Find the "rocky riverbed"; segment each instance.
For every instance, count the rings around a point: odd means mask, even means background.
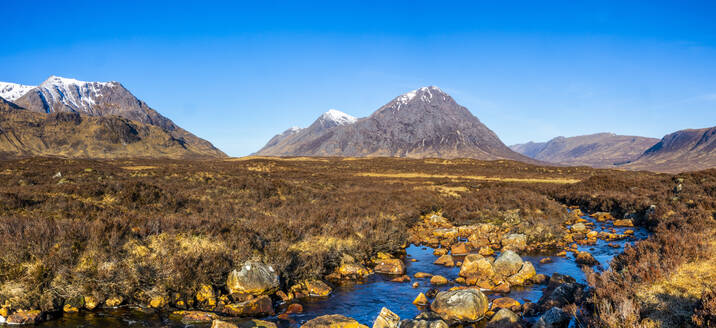
[[[438,214],[427,215],[411,232],[413,245],[406,247],[404,254],[379,254],[369,263],[358,263],[346,257],[336,271],[324,280],[302,281],[284,290],[280,289],[280,281],[270,265],[249,261],[229,275],[226,287],[233,296],[219,295],[209,288],[197,294],[195,302],[214,311],[168,311],[163,299],[151,300],[148,308],[124,306],[98,308],[92,311],[69,311],[58,318],[39,324],[48,327],[185,327],[189,326],[244,327],[338,326],[342,327],[373,326],[377,328],[399,327],[403,328],[422,327],[436,328],[459,323],[467,323],[500,327],[536,326],[543,327],[568,323],[573,316],[560,309],[584,296],[585,276],[581,266],[590,266],[597,270],[604,270],[612,257],[621,252],[626,243],[648,237],[645,229],[634,227],[630,220],[616,220],[607,213],[583,215],[579,209],[572,209],[572,218],[565,223],[565,236],[554,243],[536,245],[528,243],[526,236],[509,232],[509,228],[485,224],[454,227]],[[2,317],[8,320],[32,322],[34,313],[15,312]],[[247,319],[248,315],[262,320]]]

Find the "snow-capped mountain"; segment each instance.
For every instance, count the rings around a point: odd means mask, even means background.
[[[356,122],[357,118],[343,112],[339,111],[335,109],[331,109],[321,115],[317,121],[321,123],[324,127],[329,128],[335,126],[341,125],[352,124]]]
[[[6,100],[10,101],[14,101],[22,96],[35,87],[36,86],[31,86],[13,83],[7,82],[0,82],[0,97]]]
[[[466,109],[455,102],[453,98],[438,88],[431,86],[414,90],[399,96],[377,110],[367,118],[338,120],[344,123],[325,128],[321,118],[334,117],[344,117],[335,113],[323,115],[309,127],[294,134],[284,136],[280,138],[274,137],[267,145],[257,152],[258,155],[279,156],[369,156],[471,158],[486,159],[511,159],[529,162],[537,162],[511,150],[501,142],[497,136]]]
[[[31,89],[13,102],[26,110],[41,113],[58,113],[67,112],[93,116],[117,116],[141,123],[159,127],[183,144],[190,146],[212,156],[225,156],[221,151],[217,149],[207,141],[199,138],[174,124],[171,120],[162,115],[137,98],[119,82],[87,82],[74,79],[55,76],[52,76],[38,86]]]

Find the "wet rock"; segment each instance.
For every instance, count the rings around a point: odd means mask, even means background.
[[[430,279],[430,283],[437,286],[439,285],[443,285],[448,284],[448,279],[444,277],[439,275],[435,275]]]
[[[202,284],[199,289],[195,296],[198,303],[206,306],[211,307],[215,307],[217,302],[213,287],[206,284]]]
[[[302,313],[303,311],[304,310],[302,305],[298,303],[292,303],[287,307],[285,312],[283,313],[290,314]]]
[[[614,220],[614,218],[610,213],[606,212],[597,212],[590,215],[593,217],[599,222],[603,222],[611,220]]]
[[[624,227],[632,227],[634,226],[632,220],[630,219],[622,219],[618,220],[615,220],[613,224],[615,225],[613,226]]]
[[[433,251],[434,256],[435,255],[438,256],[442,256],[447,254],[448,253],[448,249],[444,248],[438,248]]]
[[[262,295],[262,296],[237,303],[228,304],[224,306],[223,311],[224,312],[230,315],[237,316],[257,316],[272,315],[274,314],[273,305],[271,300],[267,295]]]
[[[406,275],[402,275],[394,278],[389,281],[394,282],[410,282],[411,280],[411,278],[410,277]]]
[[[238,328],[238,326],[232,323],[216,319],[218,320],[212,320],[212,324],[211,328]]]
[[[472,288],[467,289],[462,289],[451,291],[447,291],[438,293],[431,305],[431,310],[441,316],[444,320],[455,321],[475,321],[479,320],[484,316],[488,309],[488,299],[480,290]]]
[[[179,318],[182,323],[187,325],[196,324],[207,323],[219,318],[216,314],[210,312],[196,311],[176,311],[172,313],[172,316]]]
[[[451,247],[451,252],[453,256],[459,255],[463,255],[468,254],[469,250],[469,249],[466,243],[459,243]]]
[[[307,296],[312,296],[323,297],[327,296],[332,292],[332,288],[324,282],[320,280],[305,280],[291,287],[290,291],[297,295],[299,294]]]
[[[385,307],[384,306],[381,310],[372,327],[375,328],[398,328],[400,323],[400,317],[396,314]]]
[[[501,282],[491,289],[493,292],[505,294],[509,293],[510,291],[511,286],[510,285],[508,282]]]
[[[39,323],[43,321],[43,313],[39,310],[19,310],[14,313],[8,316],[6,323],[11,325],[14,324],[35,324]]]
[[[490,320],[486,326],[488,328],[518,328],[522,327],[519,322],[520,322],[520,317],[508,308],[500,308]]]
[[[437,265],[442,265],[448,267],[453,267],[454,265],[454,261],[452,256],[450,255],[444,255],[440,257],[433,263]]]
[[[392,258],[390,259],[381,259],[377,261],[374,271],[378,273],[394,275],[401,275],[405,274],[405,266],[403,262],[399,259]]]
[[[517,311],[521,308],[521,304],[516,300],[512,298],[508,297],[502,297],[493,300],[490,309],[494,311],[501,308],[509,309],[513,311]]]
[[[119,296],[109,297],[105,302],[105,305],[108,307],[116,307],[122,304],[123,302],[123,298]]]
[[[551,276],[547,287],[543,290],[543,294],[538,303],[539,307],[544,310],[554,307],[562,307],[569,304],[576,303],[580,303],[585,296],[584,291],[585,286],[577,283],[575,279],[569,276],[556,273]]]
[[[93,296],[89,295],[84,297],[84,308],[91,311],[92,310],[94,310],[100,303],[99,299]]]
[[[586,225],[580,222],[571,226],[571,232],[576,233],[584,233],[588,230],[587,229]]]
[[[544,264],[553,262],[551,258],[550,257],[546,257],[542,259],[541,258],[540,263]]]
[[[439,290],[435,288],[431,288],[424,294],[429,298],[435,298],[439,291]]]
[[[414,282],[412,285],[412,288],[417,288],[421,285],[417,282]]]
[[[407,319],[400,322],[400,328],[448,328],[449,326],[442,320],[433,320],[411,319]]]
[[[533,326],[533,328],[567,328],[571,319],[570,315],[565,312],[559,308],[553,307],[544,313],[537,321]]]
[[[342,278],[353,279],[361,279],[371,274],[363,265],[356,263],[342,263],[337,270]]]
[[[502,247],[503,251],[506,250],[521,251],[527,248],[527,239],[526,235],[522,234],[509,234],[504,237],[501,242]]]
[[[234,269],[229,275],[226,284],[230,294],[248,294],[255,295],[270,294],[278,290],[279,286],[279,276],[272,266],[256,261],[246,261],[239,270]]]
[[[522,266],[520,270],[515,274],[507,278],[507,281],[513,286],[519,286],[523,285],[536,275],[536,271],[532,263],[528,261],[524,261]]]
[[[249,320],[245,320],[237,322],[236,325],[239,328],[277,328],[276,324],[272,322],[261,320],[255,319],[251,319]]]
[[[543,274],[536,274],[536,275],[531,278],[530,277],[530,282],[534,284],[542,284],[548,281],[548,279],[550,278]]]
[[[519,255],[513,251],[508,250],[503,252],[502,252],[500,256],[496,259],[493,265],[496,273],[506,277],[511,276],[517,273],[522,267],[523,261]]]
[[[75,313],[79,312],[79,308],[74,306],[70,304],[65,304],[63,307],[63,312],[66,313]]]
[[[593,266],[599,264],[599,263],[590,253],[586,252],[578,252],[576,255],[575,262],[579,264],[590,266]]]
[[[412,303],[415,305],[422,306],[428,305],[429,302],[427,298],[424,293],[419,293],[419,294]]]
[[[341,315],[336,314],[332,315],[326,315],[317,317],[308,321],[301,326],[303,328],[366,328],[368,326],[362,325],[355,320],[351,318]]]
[[[428,278],[432,277],[432,274],[423,272],[418,272],[414,274],[415,279],[416,278]]]

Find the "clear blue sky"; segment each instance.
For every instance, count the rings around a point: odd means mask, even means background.
[[[214,2],[210,1],[69,1],[3,1],[0,55],[0,80],[36,85],[52,74],[92,81],[120,81],[137,96],[187,130],[209,140],[232,156],[246,155],[260,148],[269,138],[291,126],[306,126],[331,107],[362,118],[398,95],[424,85],[438,85],[490,127],[507,144],[606,131],[626,134],[659,137],[678,129],[716,126],[716,1],[633,2],[537,1],[523,2],[371,1],[289,2],[257,1]]]

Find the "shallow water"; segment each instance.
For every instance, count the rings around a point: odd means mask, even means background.
[[[389,277],[378,275],[373,276],[362,283],[349,286],[337,286],[329,297],[318,299],[303,300],[304,313],[291,315],[292,322],[279,320],[274,316],[263,320],[274,321],[282,327],[296,326],[318,316],[329,314],[342,314],[353,318],[370,327],[382,307],[386,307],[403,318],[412,318],[422,311],[411,303],[420,292],[426,293],[432,287],[428,278],[418,279],[412,276],[417,272],[425,272],[446,277],[451,281],[458,277],[459,267],[448,268],[432,264],[436,257],[431,248],[411,245],[407,250],[406,271],[413,281],[407,283],[390,282]],[[147,312],[137,309],[121,308],[67,315],[59,319],[41,324],[42,327],[207,327],[210,325],[186,325],[168,318],[166,313]],[[585,275],[574,261],[574,257],[570,252],[566,258],[553,256],[555,254],[543,254],[523,255],[522,258],[533,263],[537,272],[549,276],[556,272],[573,276],[578,282],[585,283]],[[645,239],[648,235],[648,231],[640,227],[626,228],[614,227],[619,234],[630,228],[635,232],[632,238],[612,242],[620,245],[619,249],[610,247],[607,242],[600,240],[594,245],[579,246],[579,251],[589,251],[600,264],[595,270],[606,269],[610,260],[622,251],[624,244],[638,240]],[[523,288],[515,288],[507,295],[523,303],[527,301],[536,302],[541,296],[544,285],[535,285]],[[612,228],[611,224],[600,223],[588,216],[582,217],[595,223],[594,230],[600,231]],[[545,257],[551,257],[553,262],[543,264],[539,261]],[[493,299],[504,295],[487,293],[489,299]],[[454,285],[436,287],[441,290],[446,290]],[[417,288],[412,288],[412,284],[417,281],[421,285]],[[418,260],[413,263],[410,259]]]

